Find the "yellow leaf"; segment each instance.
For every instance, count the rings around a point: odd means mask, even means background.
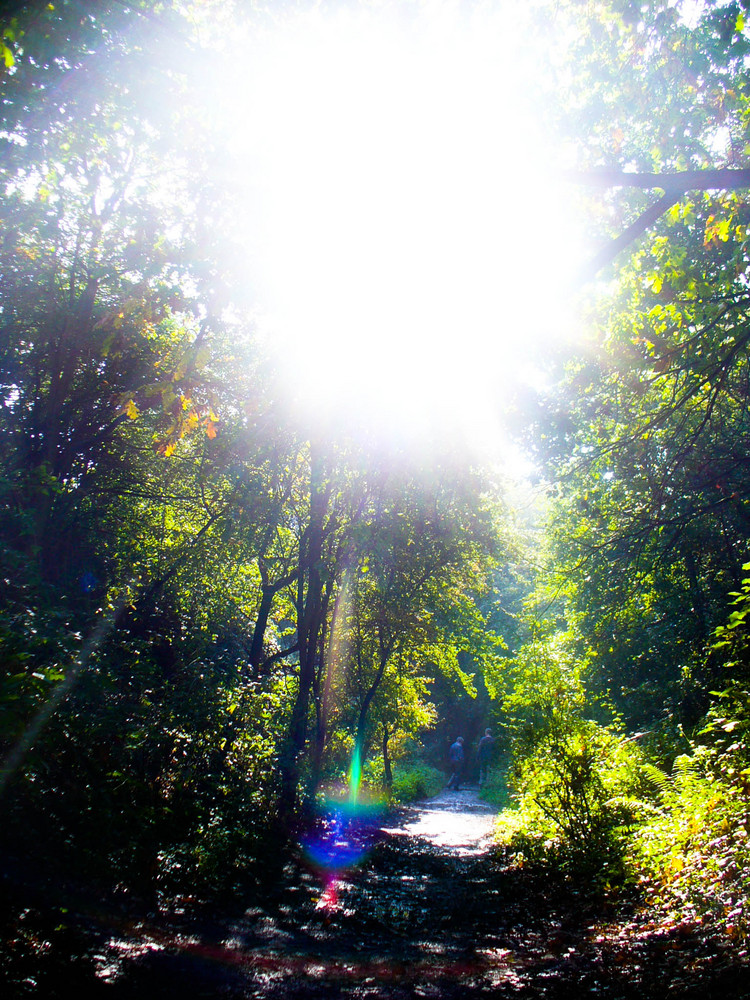
[[[139,416],[139,412],[134,400],[130,399],[126,405],[125,412],[129,419],[134,420]]]

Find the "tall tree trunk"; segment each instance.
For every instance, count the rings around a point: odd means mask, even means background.
[[[263,644],[266,630],[275,595],[284,587],[293,582],[296,576],[296,572],[287,574],[271,584],[264,578],[261,591],[261,600],[253,632],[249,656],[249,665],[252,676],[257,679],[260,675],[263,656]]]
[[[328,703],[330,688],[330,673],[329,669],[330,655],[326,655],[329,647],[329,639],[327,626],[328,608],[332,588],[330,580],[325,588],[322,605],[321,626],[319,638],[319,650],[316,660],[316,668],[313,679],[313,691],[315,707],[315,726],[309,780],[307,784],[307,798],[312,799],[319,785],[327,733],[328,711]]]
[[[383,734],[382,741],[382,749],[384,772],[384,781],[389,788],[393,782],[393,777],[389,752],[389,739],[390,733],[387,726],[384,722],[382,725]]]
[[[341,619],[346,613],[348,571],[344,570],[344,580],[341,588],[335,588],[332,579],[327,582],[324,594],[324,612],[321,633],[318,667],[314,687],[316,703],[316,726],[310,780],[308,787],[308,795],[313,796],[319,785],[323,759],[326,744],[332,689],[339,661],[339,651],[337,645],[341,627]],[[326,627],[328,609],[331,596],[335,593],[330,629]]]
[[[324,608],[321,563],[327,495],[323,488],[323,474],[322,459],[317,447],[311,444],[310,455],[310,519],[305,539],[300,547],[297,610],[297,628],[300,660],[297,692],[293,708],[285,747],[282,752],[280,767],[281,783],[279,802],[279,818],[283,826],[289,828],[294,816],[300,772],[299,760],[306,742],[310,695],[314,679],[318,641],[323,622]]]
[[[379,652],[379,661],[378,668],[372,683],[365,694],[359,713],[355,741],[355,754],[360,767],[364,764],[365,754],[365,735],[368,713],[373,700],[381,684],[387,664],[390,658],[394,644],[392,640],[384,644],[381,637]]]
[[[274,598],[278,588],[272,584],[262,585],[261,600],[254,628],[249,655],[250,674],[257,679],[260,672],[264,637]]]

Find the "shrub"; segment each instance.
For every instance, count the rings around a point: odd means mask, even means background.
[[[726,624],[715,630],[715,642],[709,654],[715,675],[718,667],[726,675],[722,690],[711,692],[714,699],[698,737],[701,743],[686,742],[688,752],[676,757],[670,772],[652,766],[646,769],[656,793],[658,808],[634,835],[629,861],[651,892],[653,903],[662,903],[686,917],[707,918],[723,927],[731,940],[746,941],[750,933],[750,892],[746,877],[750,856],[750,577],[734,597]],[[750,570],[749,562],[742,569]]]
[[[566,726],[553,729],[536,745],[531,753],[515,765],[511,777],[511,789],[517,805],[513,811],[504,813],[498,824],[498,838],[526,855],[555,855],[561,864],[588,870],[620,862],[623,846],[623,835],[635,822],[643,786],[640,753],[633,743],[611,729],[587,720],[570,719]]]
[[[488,779],[482,786],[479,791],[479,798],[498,809],[504,809],[508,807],[510,792],[508,785],[507,767],[503,766],[490,771]]]
[[[393,772],[392,797],[395,802],[403,803],[431,797],[439,792],[444,784],[444,776],[442,772],[427,764],[421,762],[414,764],[401,764],[395,766]]]

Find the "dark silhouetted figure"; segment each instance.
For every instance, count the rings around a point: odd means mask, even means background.
[[[479,787],[488,780],[488,769],[492,758],[495,741],[491,734],[491,730],[487,728],[483,737],[480,739],[477,752],[479,765]]]
[[[458,737],[449,750],[449,758],[453,772],[446,788],[452,788],[457,791],[460,790],[460,784],[464,767],[465,755],[463,746],[464,742],[463,737]]]

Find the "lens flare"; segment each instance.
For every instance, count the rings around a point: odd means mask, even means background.
[[[323,803],[313,829],[301,844],[304,855],[314,868],[322,875],[341,874],[350,868],[361,863],[369,854],[380,832],[380,821],[382,817],[382,804],[378,801],[352,803],[351,800],[331,800]]]
[[[352,868],[361,864],[368,856],[381,832],[380,825],[383,803],[363,788],[363,764],[361,743],[356,740],[348,776],[348,785],[339,786],[320,801],[318,812],[308,836],[302,839],[300,846],[304,857],[321,879],[322,893],[318,905],[322,909],[335,909],[338,905],[337,887],[339,878]],[[335,699],[340,698],[344,689],[342,674],[347,662],[350,639],[346,625],[351,605],[351,573],[345,573],[335,605],[328,656],[324,705],[326,715],[331,711]]]
[[[363,799],[361,793],[361,755],[355,752],[353,757],[348,798],[345,788],[341,789],[341,797],[323,802],[313,830],[301,843],[303,855],[321,879],[322,893],[317,905],[319,909],[332,910],[339,908],[338,888],[340,879],[350,870],[360,865],[368,858],[379,838],[383,836],[382,822],[383,802],[376,799]]]
[[[330,877],[326,883],[324,891],[318,903],[316,908],[328,911],[335,910],[339,908],[338,886],[335,878]]]
[[[359,745],[355,745],[350,772],[350,802],[354,808],[357,804],[362,778],[362,772],[361,751]]]

